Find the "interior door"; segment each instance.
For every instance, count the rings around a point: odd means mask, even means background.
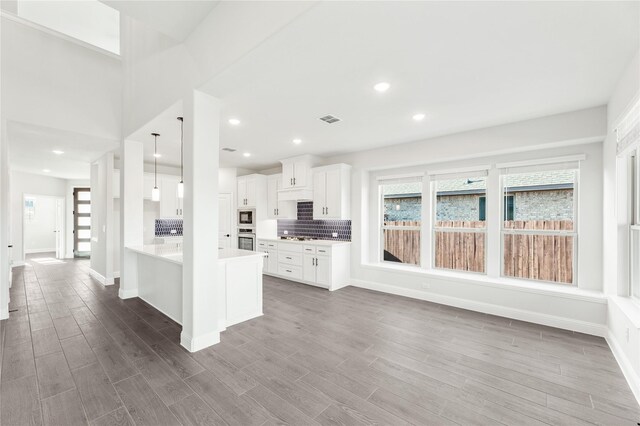
[[[219,194],[219,242],[218,244],[219,248],[231,248],[232,213],[232,199],[231,194],[225,193],[223,194]]]
[[[335,218],[339,219],[341,216],[341,196],[342,192],[340,174],[340,170],[326,170],[325,191],[325,218]]]
[[[313,174],[313,217],[318,219],[322,219],[325,215],[324,214],[326,203],[326,172],[318,172]]]

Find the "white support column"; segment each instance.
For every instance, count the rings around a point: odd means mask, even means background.
[[[131,246],[143,246],[143,210],[144,196],[143,192],[144,172],[143,143],[124,139],[121,150],[120,209],[120,269],[120,282],[119,297],[123,299],[137,297],[138,293],[137,274],[137,261],[134,255],[127,253],[124,247]]]
[[[11,271],[10,266],[9,251],[8,247],[9,243],[9,233],[10,229],[9,220],[9,202],[10,198],[8,156],[7,123],[4,118],[0,123],[0,320],[9,318],[9,283]]]
[[[502,261],[501,254],[501,237],[500,233],[501,227],[501,209],[503,204],[502,191],[500,180],[499,170],[493,168],[489,170],[487,179],[486,212],[487,223],[486,238],[487,242],[486,257],[487,276],[492,277],[500,277]]]
[[[219,157],[219,123],[220,105],[217,99],[198,91],[193,91],[184,99],[184,182],[185,186],[184,199],[183,285],[183,317],[181,339],[181,345],[192,352],[211,346],[219,342],[218,312],[219,308],[218,298],[223,292],[219,289],[218,270],[218,183]]]

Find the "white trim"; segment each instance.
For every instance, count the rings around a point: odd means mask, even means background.
[[[55,253],[56,250],[55,247],[54,248],[38,249],[26,249],[24,250],[25,254],[29,254],[48,253]]]
[[[608,330],[608,333],[605,338],[618,364],[638,403],[640,404],[640,376],[636,373],[630,360],[626,356],[611,330]]]
[[[379,176],[375,179],[378,181],[390,181],[394,180],[415,179],[422,179],[426,173],[422,172],[417,172],[415,173],[404,174],[390,175]]]
[[[533,160],[526,160],[513,162],[499,163],[496,164],[496,168],[500,169],[509,168],[544,165],[568,162],[583,161],[587,159],[586,154],[577,154],[575,155],[565,156],[548,158]]]
[[[263,316],[263,314],[262,310],[261,310],[257,312],[253,312],[236,317],[237,318],[227,319],[225,322],[224,327],[222,327],[223,330],[239,323]]]
[[[208,333],[204,335],[196,337],[195,338],[187,335],[182,331],[180,337],[181,335],[181,345],[190,352],[196,352],[198,351],[214,345],[220,342],[220,333],[216,331]]]
[[[607,329],[606,325],[541,313],[514,308],[504,307],[503,306],[442,295],[432,293],[414,289],[403,288],[391,285],[361,280],[352,279],[351,285],[357,287],[432,302],[493,315],[501,316],[514,319],[583,333],[603,337],[607,335]],[[604,302],[606,305],[606,298]]]
[[[4,10],[0,10],[0,16],[34,29],[65,40],[80,46],[108,56],[114,59],[121,60],[121,56],[112,52],[79,39],[76,38],[23,18],[13,13]]]
[[[116,271],[113,273],[113,277],[114,279],[116,278],[120,278],[120,271]]]
[[[138,289],[130,289],[126,290],[120,287],[119,292],[119,298],[122,299],[127,299],[131,298],[138,297]]]
[[[11,268],[23,266],[25,265],[25,261],[19,260],[17,261],[12,261]]]
[[[580,289],[572,285],[543,282],[538,282],[527,280],[520,280],[501,277],[489,277],[483,274],[460,272],[439,269],[437,270],[428,270],[414,266],[370,264],[361,264],[362,268],[368,269],[381,270],[389,272],[400,272],[433,278],[438,280],[497,288],[511,291],[538,294],[575,300],[580,300],[592,303],[603,304],[607,304],[607,297],[603,294],[599,292]]]
[[[89,267],[89,272],[90,276],[91,276],[102,284],[106,286],[112,285],[114,284],[113,277],[107,278],[102,275],[93,269]]]
[[[492,168],[490,164],[484,164],[486,165],[481,165],[449,169],[428,171],[427,175],[431,176],[448,175],[455,175],[482,172],[486,173]]]
[[[9,318],[8,302],[7,305],[2,307],[0,307],[0,320],[5,320]]]

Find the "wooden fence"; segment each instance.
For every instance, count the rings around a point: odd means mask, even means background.
[[[504,234],[504,276],[542,280],[570,284],[573,280],[573,236],[514,234]],[[479,272],[485,272],[486,238],[485,233],[477,232],[441,231],[435,233],[435,267],[440,268]],[[420,264],[420,230],[384,230],[385,259],[410,264]],[[505,228],[511,229],[544,230],[573,230],[573,221],[550,221],[510,221],[505,223]],[[483,228],[487,223],[483,221],[438,221],[437,226],[445,228]],[[389,226],[419,226],[419,222],[400,221],[384,223]]]

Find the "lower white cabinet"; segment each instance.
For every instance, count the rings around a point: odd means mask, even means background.
[[[328,244],[316,245],[309,242],[278,242],[274,240],[259,240],[258,245],[258,250],[267,253],[268,257],[262,273],[333,290],[349,285],[350,273],[349,263],[350,259],[350,242],[327,245]]]

